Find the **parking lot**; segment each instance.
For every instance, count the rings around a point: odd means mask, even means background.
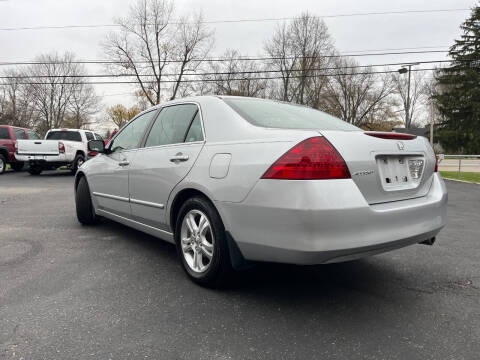
[[[0,179],[0,359],[164,359],[308,359],[312,358],[415,359],[476,359],[480,351],[480,185],[449,182],[449,222],[432,247],[417,245],[378,256],[349,263],[307,267],[266,264],[238,274],[229,289],[211,290],[194,285],[182,272],[173,246],[124,226],[107,221],[95,227],[82,227],[75,218],[72,175],[53,171],[34,178],[27,173],[5,173]]]

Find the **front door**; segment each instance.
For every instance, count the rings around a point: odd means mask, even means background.
[[[130,199],[133,219],[148,225],[168,231],[165,209],[169,196],[173,189],[188,173],[195,162],[204,143],[204,138],[200,113],[196,104],[186,104],[174,105],[163,108],[155,121],[145,142],[145,146],[138,150],[130,170]]]
[[[129,185],[129,168],[147,129],[156,111],[154,110],[143,114],[132,120],[128,125],[124,127],[110,143],[108,148],[111,152],[108,154],[100,154],[98,159],[91,163],[91,176],[89,176],[89,183],[97,208],[122,216],[130,217],[131,213],[128,185]]]

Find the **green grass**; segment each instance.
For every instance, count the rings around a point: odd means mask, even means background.
[[[10,164],[7,164],[6,166],[6,170],[10,170]]]
[[[480,183],[480,173],[466,172],[461,172],[459,181],[460,180],[473,182]],[[442,177],[449,179],[458,179],[458,172],[456,171],[440,171]]]

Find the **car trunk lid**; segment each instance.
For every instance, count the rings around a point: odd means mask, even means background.
[[[373,204],[408,199],[426,195],[430,187],[435,166],[435,157],[432,149],[425,138],[421,137],[403,138],[383,138],[385,133],[354,131],[329,131],[319,131],[334,146],[344,159],[348,167],[353,180],[369,204]]]

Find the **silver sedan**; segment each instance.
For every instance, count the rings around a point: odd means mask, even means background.
[[[172,101],[152,108],[140,114],[120,130],[107,146],[100,140],[90,141],[89,149],[100,154],[85,163],[77,172],[75,182],[77,216],[80,222],[87,225],[95,223],[99,217],[109,218],[175,244],[185,272],[196,282],[210,287],[225,282],[232,269],[239,269],[257,261],[303,264],[316,264],[351,260],[418,243],[432,244],[435,237],[446,222],[447,192],[443,181],[437,170],[436,157],[426,138],[406,134],[367,132],[322,112],[303,106],[259,99],[235,97],[204,96]]]

